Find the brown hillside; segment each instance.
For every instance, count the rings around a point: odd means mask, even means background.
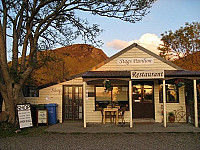
[[[82,73],[88,70],[94,66],[108,58],[104,52],[100,49],[98,49],[90,45],[82,44],[74,44],[76,45],[72,45],[60,48],[53,50],[46,51],[48,55],[49,55],[57,60],[49,62],[46,65],[33,73],[32,78],[33,80],[31,84],[35,83],[38,87],[39,86],[53,82],[55,82],[62,81],[71,76]]]
[[[200,52],[195,52],[197,53],[191,54],[183,58],[175,60],[174,63],[175,64],[186,70],[200,71]]]

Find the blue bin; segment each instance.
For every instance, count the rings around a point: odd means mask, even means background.
[[[53,103],[49,103],[51,104],[46,104],[45,107],[47,108],[48,112],[48,124],[52,125],[50,124],[56,124],[57,122],[57,115],[56,110],[57,104]]]

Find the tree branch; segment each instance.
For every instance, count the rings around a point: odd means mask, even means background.
[[[7,18],[7,9],[5,1],[4,0],[2,1],[3,7],[3,36],[5,43],[6,43],[6,32]],[[5,45],[5,50],[6,48],[6,44]],[[7,57],[7,56],[6,55],[6,57]]]
[[[43,19],[39,24],[37,27],[35,31],[35,35],[37,39],[39,35],[41,35],[41,33],[43,33],[44,32],[44,30],[39,31],[41,29],[42,25],[44,25],[47,22],[47,25],[46,26],[45,29],[47,29],[52,21],[53,21],[53,19],[55,19],[59,13],[59,11],[62,11],[60,10],[64,5],[65,4],[65,1],[62,2],[61,5],[52,13]],[[53,19],[50,19],[51,17],[53,17]],[[50,21],[47,22],[47,20],[49,20],[50,19]]]
[[[21,76],[21,78],[18,84],[19,87],[21,87],[25,82],[30,75],[33,70],[33,67],[31,66],[29,66],[24,72]]]
[[[0,21],[0,63],[2,71],[2,74],[5,82],[10,82],[10,76],[8,70],[9,70],[8,67],[9,69],[7,62],[7,58],[5,46],[5,42],[3,36],[4,38],[3,31],[1,23],[1,19]]]
[[[21,66],[20,70],[23,71],[24,71],[25,67],[26,60],[26,56],[28,43],[28,34],[25,35],[27,36],[25,36],[22,50],[21,64]]]
[[[40,9],[46,5],[55,1],[58,1],[56,0],[47,0],[45,1],[41,1],[41,2],[38,6],[32,13],[27,23],[27,24],[31,24],[31,23],[35,16],[39,11]],[[67,0],[65,0],[65,1],[66,1]]]

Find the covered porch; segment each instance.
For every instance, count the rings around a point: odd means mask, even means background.
[[[195,127],[198,127],[198,121],[197,90],[197,81],[200,77],[200,72],[193,71],[179,70],[165,70],[164,73],[164,78],[160,79],[142,79],[137,80],[131,79],[131,71],[91,71],[87,72],[82,76],[83,78],[83,92],[84,122],[84,126],[85,128],[87,124],[91,123],[87,118],[87,113],[88,106],[86,106],[86,102],[92,94],[95,100],[94,106],[95,104],[95,110],[93,111],[97,111],[98,107],[102,107],[103,108],[108,106],[106,105],[115,105],[115,101],[114,103],[112,95],[111,97],[111,103],[103,104],[106,106],[100,106],[100,104],[96,99],[96,89],[92,92],[88,92],[88,86],[98,87],[100,85],[102,86],[106,79],[107,80],[113,85],[122,85],[127,87],[128,88],[127,92],[128,98],[128,102],[120,101],[116,104],[120,106],[121,107],[126,107],[129,119],[129,127],[132,128],[134,124],[133,119],[135,117],[132,110],[133,110],[133,106],[135,105],[133,99],[133,83],[140,82],[150,81],[153,82],[154,86],[160,82],[161,82],[163,86],[162,90],[163,94],[162,98],[163,108],[163,126],[167,128],[167,115],[166,94],[166,82],[168,82],[168,80],[183,79],[188,79],[193,81],[193,87],[194,108],[194,121]],[[153,107],[154,114],[156,116],[155,99],[153,99],[154,109]],[[155,120],[155,116],[154,117]]]

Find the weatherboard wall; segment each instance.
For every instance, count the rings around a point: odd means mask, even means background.
[[[143,51],[136,47],[135,47],[131,49],[115,58],[110,61],[106,63],[102,66],[96,69],[95,71],[116,71],[133,70],[175,70],[175,68],[162,61]],[[117,60],[120,58],[152,58],[154,59],[154,63],[152,64],[143,64],[125,65],[119,65],[117,62]]]
[[[32,104],[43,104],[56,103],[58,105],[57,108],[57,118],[62,124],[62,110],[63,90],[63,85],[82,85],[83,83],[83,82],[82,78],[77,78],[61,83],[59,83],[55,85],[44,88],[40,90],[39,91],[39,97],[25,97],[26,101]]]
[[[155,118],[155,122],[162,122],[163,118],[162,113],[163,108],[162,107],[163,105],[164,104],[159,102],[159,86],[158,81],[154,81],[154,102]],[[185,88],[184,86],[178,89],[179,90],[178,94],[179,92],[179,102],[177,103],[166,103],[166,106],[167,116],[169,112],[174,112],[176,110],[180,110],[182,107],[185,114],[186,114],[186,110],[185,99]],[[186,122],[186,117],[187,116],[185,115],[183,119],[180,120],[180,122]],[[168,120],[168,117],[167,118]],[[176,121],[177,123],[177,120]]]
[[[43,104],[56,103],[58,105],[57,108],[57,120],[58,118],[61,123],[62,121],[62,86],[61,84],[57,84],[52,86],[51,86],[40,90],[39,93],[39,97],[26,97],[27,102],[31,103],[32,104]]]

